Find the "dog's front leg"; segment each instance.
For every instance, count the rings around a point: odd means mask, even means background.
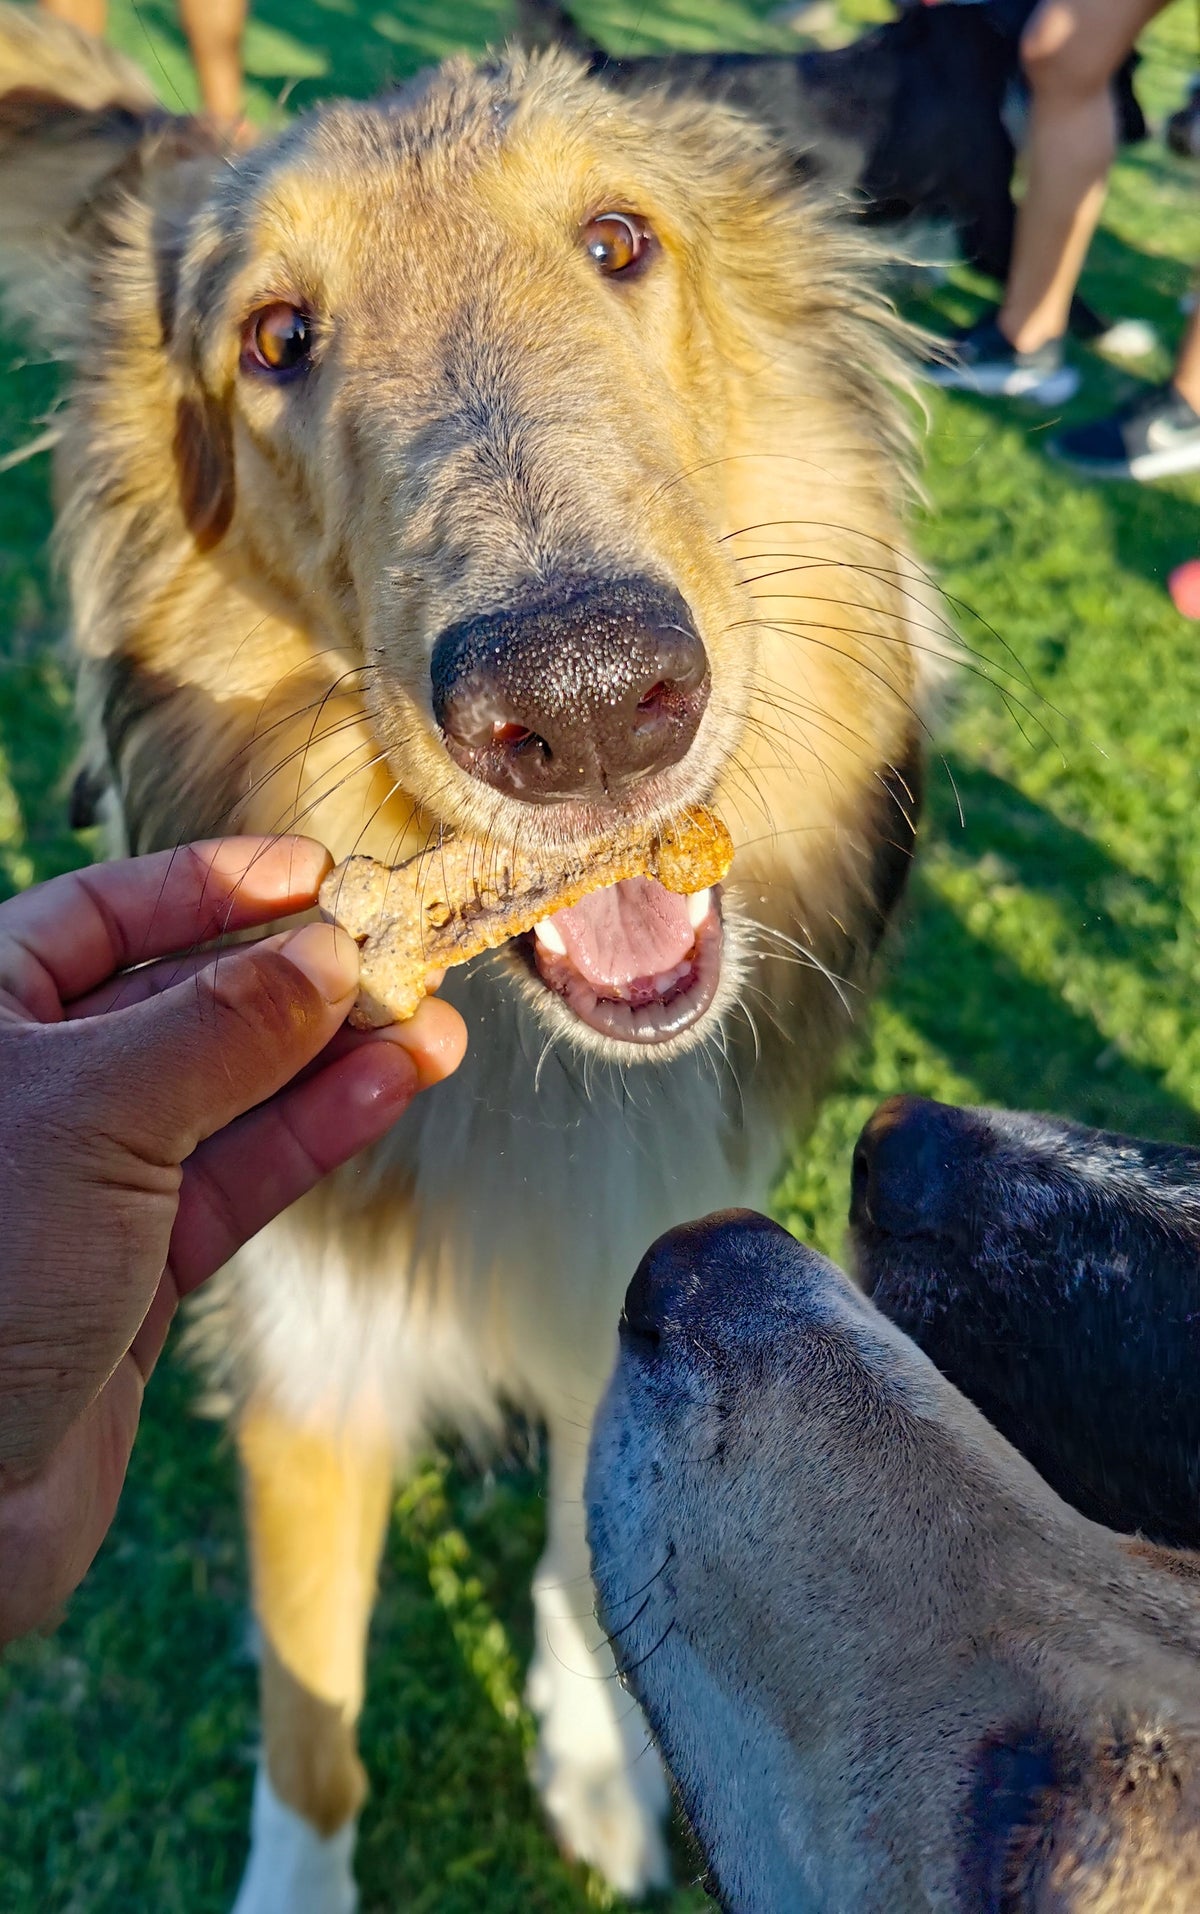
[[[670,1881],[670,1866],[663,1832],[670,1797],[662,1766],[640,1708],[618,1684],[610,1645],[596,1618],[585,1525],[583,1490],[588,1430],[574,1422],[551,1421],[547,1544],[534,1578],[535,1644],[527,1697],[541,1724],[533,1774],[544,1805],[563,1850],[595,1867],[618,1891],[633,1897]]]
[[[261,1698],[264,1746],[255,1788],[251,1849],[234,1914],[352,1914],[358,1902],[352,1870],[356,1818],[367,1788],[357,1749],[356,1726],[362,1703],[366,1639],[390,1502],[394,1458],[387,1442],[298,1428],[266,1406],[252,1407],[239,1424],[255,1607],[262,1634]]]

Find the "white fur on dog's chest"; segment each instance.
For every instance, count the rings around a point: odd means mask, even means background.
[[[383,1407],[403,1450],[433,1421],[481,1433],[497,1422],[502,1399],[547,1412],[594,1401],[611,1366],[620,1300],[640,1257],[656,1235],[674,1223],[732,1203],[761,1202],[772,1153],[745,1130],[745,1111],[727,1069],[701,1053],[660,1065],[638,1061],[624,1077],[550,1054],[538,1069],[542,1033],[508,982],[485,973],[451,978],[446,991],[463,1008],[470,1032],[467,1059],[456,1077],[417,1100],[384,1143],[339,1174],[330,1191],[297,1206],[243,1251],[222,1301],[234,1314],[236,1342],[254,1351],[255,1375],[280,1406],[307,1420],[369,1402]]]

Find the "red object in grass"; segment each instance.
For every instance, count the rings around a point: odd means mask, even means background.
[[[1168,589],[1175,607],[1186,618],[1200,620],[1200,559],[1192,559],[1175,568],[1168,577]]]

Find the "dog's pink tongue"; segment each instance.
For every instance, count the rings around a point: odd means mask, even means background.
[[[561,936],[570,962],[595,990],[611,992],[670,971],[688,957],[697,936],[689,920],[687,899],[666,890],[659,882],[642,877],[633,877],[590,894],[574,906],[560,911],[550,920]]]

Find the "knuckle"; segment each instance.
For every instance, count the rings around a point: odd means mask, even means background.
[[[220,1011],[234,1022],[257,1049],[268,1055],[284,1047],[291,1049],[311,1031],[321,1015],[316,993],[291,964],[276,952],[262,952],[215,963],[212,976],[213,995]]]

